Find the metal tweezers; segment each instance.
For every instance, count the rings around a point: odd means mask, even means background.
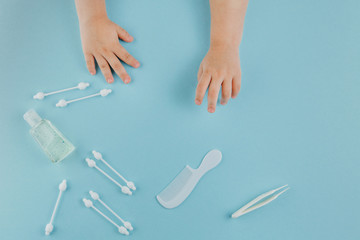
[[[260,195],[253,200],[248,203],[235,212],[230,216],[233,218],[237,218],[243,215],[261,207],[269,203],[274,200],[283,193],[289,189],[289,187],[274,195],[264,200],[263,199],[288,186],[288,184],[287,184],[283,186],[269,191]]]

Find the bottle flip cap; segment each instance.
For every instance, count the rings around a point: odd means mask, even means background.
[[[34,126],[42,120],[42,119],[37,113],[35,110],[32,109],[28,111],[23,115],[24,120],[32,127]]]

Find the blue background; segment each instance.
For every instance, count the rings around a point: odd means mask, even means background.
[[[64,194],[54,223],[55,229],[50,239],[117,239],[122,238],[113,226],[92,211],[84,207],[81,199],[88,196],[87,191],[91,189],[100,193],[103,200],[122,216],[132,222],[135,227],[131,239],[360,239],[360,193],[359,189],[360,171],[360,76],[360,1],[303,0],[250,1],[247,13],[243,41],[240,48],[242,71],[242,89],[238,98],[224,107],[219,105],[215,114],[208,114],[206,105],[195,106],[194,99],[198,66],[208,49],[210,21],[208,1],[145,1],[107,1],[109,17],[136,37],[133,43],[124,45],[143,65],[138,69],[127,68],[134,82],[126,86],[116,78],[114,85],[107,85],[99,72],[93,77],[87,72],[83,58],[76,12],[73,1],[40,0],[36,1],[4,0],[0,2],[0,121],[0,149],[1,155],[0,178],[0,239],[45,239],[44,228],[48,222],[58,193],[58,185],[64,178],[68,179],[68,189]],[[156,202],[155,197],[186,164],[197,167],[205,153],[214,147],[223,151],[223,162],[202,180],[188,199],[180,207],[167,211]],[[73,155],[59,164],[52,164],[41,151],[28,133],[29,127],[21,116],[30,108],[37,110],[39,114],[53,122],[78,148]],[[138,190],[130,197],[121,194],[118,188],[99,173],[87,167],[84,158],[90,156],[92,148],[102,152],[105,159],[126,176],[137,184]],[[270,205],[235,220],[228,218],[231,213],[259,194],[287,183],[292,188]],[[113,93],[106,98],[100,98],[72,104],[62,110],[53,106],[61,98],[70,99],[96,92],[103,87],[112,87]],[[76,91],[49,97],[42,101],[36,101],[31,98],[37,91],[49,91],[74,86],[81,81],[91,82],[91,87],[83,92]]]

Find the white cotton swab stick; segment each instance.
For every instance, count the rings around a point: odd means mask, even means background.
[[[94,206],[93,207],[93,202],[91,200],[84,198],[83,197],[83,201],[85,205],[87,208],[91,208],[95,210],[97,212],[107,220],[115,226],[116,226],[119,232],[120,233],[125,235],[129,235],[129,233],[125,227],[124,226],[120,226],[113,221],[107,216]]]
[[[111,93],[113,91],[110,89],[102,89],[101,91],[95,94],[94,94],[87,96],[75,99],[67,101],[63,99],[61,99],[56,105],[56,107],[65,107],[70,103],[86,99],[91,98],[96,96],[100,96],[104,97]]]
[[[114,183],[121,188],[121,189],[123,193],[128,195],[132,195],[132,193],[128,187],[126,186],[124,186],[119,183],[111,177],[105,172],[97,166],[94,160],[87,158],[85,159],[89,167],[97,169],[100,172],[104,175]]]
[[[33,96],[33,98],[39,100],[43,100],[45,96],[47,96],[55,94],[72,90],[76,89],[83,90],[90,86],[90,84],[86,82],[80,82],[77,86],[60,90],[47,93],[42,92],[38,92],[37,94]]]
[[[57,200],[52,214],[50,222],[46,225],[45,230],[45,235],[50,235],[50,234],[53,230],[54,227],[53,227],[52,223],[54,219],[56,211],[58,207],[60,199],[61,199],[62,193],[66,190],[67,186],[67,184],[66,180],[64,180],[60,183],[59,188],[59,192]]]
[[[103,159],[102,154],[94,150],[92,152],[94,157],[96,157],[94,158],[101,161],[106,165],[116,174],[126,183],[129,188],[135,191],[136,189],[135,184],[133,182],[129,181],[128,181],[119,173],[109,164]]]
[[[94,200],[97,201],[98,201],[106,208],[116,217],[124,224],[125,228],[126,228],[131,231],[133,230],[133,228],[130,222],[126,221],[125,221],[119,216],[106,204],[100,199],[99,194],[93,191],[89,191],[89,193]]]

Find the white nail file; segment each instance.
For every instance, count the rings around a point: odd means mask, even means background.
[[[221,162],[222,156],[221,151],[214,149],[207,153],[199,167],[196,170],[187,165],[176,177],[161,193],[157,195],[157,199],[160,204],[164,207],[169,209],[174,208],[180,205],[189,195],[195,187],[203,175],[215,167]]]

